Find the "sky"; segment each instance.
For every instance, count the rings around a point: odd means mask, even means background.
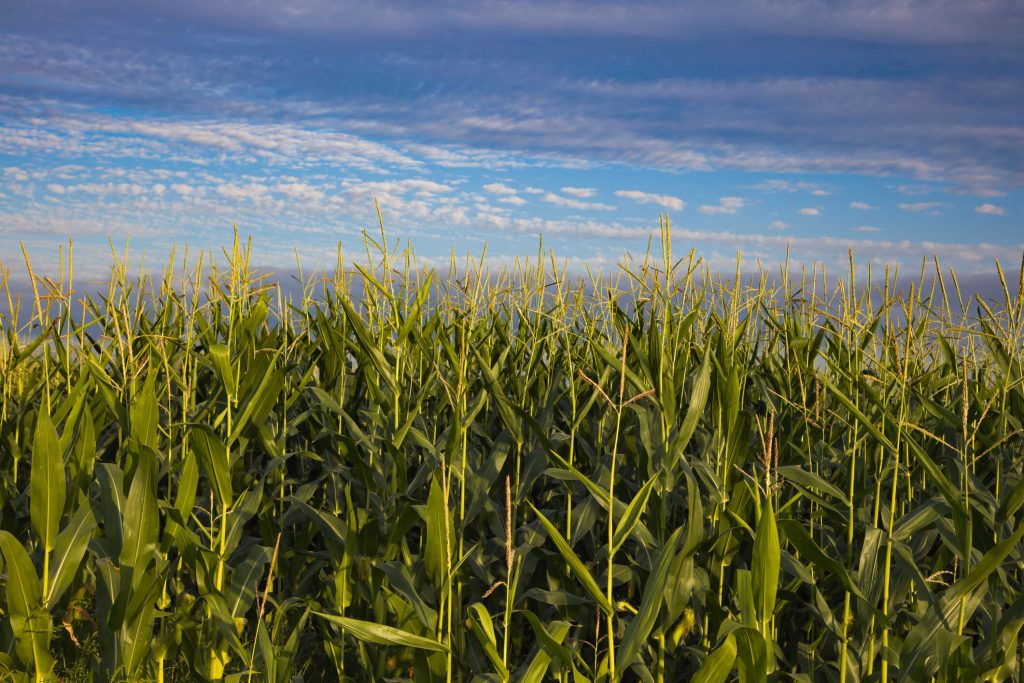
[[[860,264],[918,269],[923,256],[964,273],[991,272],[996,258],[1016,272],[1024,252],[1024,8],[1018,0],[936,1],[739,0],[733,3],[590,0],[379,1],[317,0],[150,0],[131,3],[89,0],[0,0],[0,264],[19,269],[21,241],[42,269],[56,265],[59,245],[73,239],[78,272],[99,271],[130,240],[133,257],[160,263],[173,246],[215,251],[231,241],[233,227],[253,237],[254,261],[274,267],[333,265],[339,241],[346,255],[361,252],[360,231],[377,229],[376,199],[389,237],[409,242],[426,264],[486,250],[492,264],[537,253],[539,241],[572,267],[614,268],[624,254],[644,253],[663,213],[672,219],[675,254],[694,249],[715,268],[731,270],[739,253],[747,264],[776,268],[783,258],[843,269],[850,249]]]

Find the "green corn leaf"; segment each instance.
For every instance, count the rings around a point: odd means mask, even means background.
[[[527,664],[519,671],[514,679],[518,683],[540,683],[544,680],[553,659],[548,647],[540,646]],[[548,635],[549,640],[560,647],[570,629],[570,624],[562,621],[556,621],[551,624],[551,631]],[[575,673],[575,667],[570,667]]]
[[[347,299],[342,299],[341,303],[346,315],[346,322],[355,335],[360,351],[364,353],[385,384],[394,392],[398,392],[400,388],[392,368],[384,355],[377,346],[363,322],[363,318],[357,313]]]
[[[742,627],[736,629],[729,634],[735,637],[737,652],[736,663],[739,670],[739,677],[741,681],[764,681],[768,680],[770,654],[769,649],[770,645],[761,633],[752,628]]]
[[[236,385],[234,370],[231,361],[229,348],[222,344],[212,344],[208,350],[208,357],[212,364],[214,371],[226,393],[229,397],[233,398]]]
[[[252,424],[258,424],[264,420],[272,407],[277,401],[282,388],[285,374],[283,370],[279,368],[261,374],[257,387],[245,396],[243,403],[243,410],[234,423],[232,432],[227,443],[232,444],[238,439],[242,432]],[[274,354],[270,362],[272,366],[276,362],[283,350],[278,349]]]
[[[718,647],[707,656],[701,666],[691,680],[694,683],[724,683],[732,670],[737,654],[737,647],[734,635],[730,632]]]
[[[1024,476],[1010,489],[1009,493],[1005,494],[1000,502],[996,517],[996,522],[1000,524],[1005,523],[1010,517],[1014,516],[1021,507],[1024,506]]]
[[[711,349],[710,344],[705,350],[701,368],[692,388],[686,413],[678,435],[666,460],[666,471],[673,472],[677,464],[696,429],[699,419],[703,415],[710,389],[712,364],[711,357]]]
[[[152,643],[153,626],[156,616],[156,601],[161,585],[161,578],[156,571],[142,574],[133,587],[131,597],[127,603],[124,623],[119,631],[119,648],[124,673],[131,679],[139,680],[140,670],[150,651]]]
[[[249,547],[245,555],[234,565],[231,580],[224,590],[224,597],[228,611],[232,618],[242,617],[253,605],[259,581],[265,572],[266,565],[271,561],[272,549],[262,546],[254,545]]]
[[[24,663],[32,665],[35,671],[45,674],[49,672],[53,663],[49,653],[49,644],[52,626],[49,614],[43,607],[40,583],[29,555],[14,536],[5,530],[0,530],[0,550],[5,560],[7,577],[5,594],[10,627],[15,639],[15,646],[19,657]]]
[[[646,509],[651,492],[660,477],[656,474],[642,486],[625,510],[624,515],[619,519],[613,534],[612,551],[614,554],[632,534]]]
[[[346,632],[359,640],[377,645],[409,647],[431,651],[446,652],[448,648],[442,643],[419,636],[397,628],[366,621],[314,611],[311,613],[343,628]]]
[[[438,617],[437,610],[429,606],[416,587],[416,582],[412,576],[410,568],[398,561],[378,563],[375,568],[387,577],[391,588],[400,594],[409,602],[421,623],[426,628],[432,628],[436,626]]]
[[[6,592],[7,607],[17,638],[23,630],[30,615],[41,602],[41,589],[35,568],[28,554],[17,539],[6,530],[0,530],[0,550],[3,554],[6,564],[7,583]]]
[[[802,467],[792,465],[777,468],[778,474],[798,487],[828,494],[842,505],[844,510],[848,504],[848,496],[837,487],[826,481],[816,474],[808,471]]]
[[[676,548],[683,529],[677,529],[660,550],[651,573],[646,582],[637,614],[630,620],[616,653],[616,664],[624,669],[632,663],[654,627],[659,613],[664,602],[665,592],[671,569],[676,558]]]
[[[800,554],[804,560],[817,565],[823,569],[826,576],[838,579],[845,589],[860,599],[867,601],[867,599],[841,563],[823,551],[813,539],[803,525],[795,520],[790,519],[779,522],[779,527],[786,539]]]
[[[59,525],[63,510],[67,488],[64,473],[64,464],[55,428],[45,409],[41,409],[37,418],[32,452],[30,478],[30,517],[33,529],[47,552],[54,548],[59,530]]]
[[[174,499],[174,507],[182,519],[187,519],[196,504],[196,495],[199,479],[199,470],[194,451],[186,448],[179,466],[178,479]]]
[[[558,660],[563,668],[575,670],[575,664],[573,660],[574,651],[562,644],[564,639],[557,639],[547,629],[537,616],[529,610],[518,610],[517,613],[525,617],[530,625],[541,647],[554,660]],[[556,622],[551,626],[555,626],[563,622]]]
[[[427,532],[424,553],[424,562],[427,573],[436,589],[440,592],[447,583],[452,548],[455,541],[447,502],[440,484],[435,478],[431,483],[426,509],[426,518]]]
[[[771,496],[767,496],[757,525],[752,556],[753,591],[757,616],[763,622],[771,618],[775,608],[781,558],[781,552],[777,527],[771,500]]]
[[[969,594],[986,582],[993,572],[995,572],[1010,553],[1019,548],[1018,544],[1024,539],[1024,523],[1021,523],[1011,535],[998,543],[985,553],[981,560],[972,566],[967,574],[953,585],[947,595],[948,599],[958,599]]]
[[[203,467],[214,493],[217,502],[224,508],[230,508],[234,501],[231,479],[230,468],[226,447],[208,426],[202,425],[193,425],[190,432],[193,449]]]
[[[430,272],[424,281],[418,285],[417,292],[412,306],[409,311],[398,332],[396,338],[396,343],[401,346],[406,340],[413,329],[415,324],[420,321],[420,314],[431,293],[431,287],[435,273]]]
[[[134,589],[145,576],[145,571],[150,559],[155,554],[159,532],[159,514],[156,496],[156,454],[150,449],[143,447],[140,451],[140,459],[125,502],[124,515],[124,533],[123,544],[119,558],[119,563],[122,569],[122,581],[130,579],[130,584]]]
[[[924,619],[912,629],[905,639],[904,646],[900,656],[901,680],[908,680],[919,664],[926,656],[936,634],[944,624],[953,623],[956,614],[960,608],[961,597],[974,604],[965,616],[969,618],[983,596],[982,586],[1024,538],[1024,524],[1020,524],[1012,535],[999,542],[988,551],[977,564],[972,567],[968,574],[954,584],[941,598],[941,607],[929,611]]]
[[[614,609],[587,568],[568,544],[562,534],[532,503],[528,503],[547,532],[549,538],[553,541],[572,572],[604,613],[608,615],[614,614]]]
[[[71,583],[85,555],[89,541],[96,527],[96,523],[90,506],[83,505],[71,518],[66,526],[57,537],[53,555],[50,562],[49,592],[45,599],[47,607],[52,608],[60,598]]]
[[[469,624],[472,631],[483,650],[486,657],[502,680],[508,680],[509,673],[497,649],[497,643],[491,617],[484,606],[480,603],[473,603],[468,609],[470,615]]]
[[[682,554],[687,557],[694,553],[704,538],[704,523],[703,506],[697,481],[691,474],[687,473],[688,515],[686,533],[683,545]]]
[[[609,498],[607,489],[601,486],[585,475],[552,450],[548,455],[568,472],[571,477],[583,485],[603,509],[607,510]],[[639,542],[645,546],[650,547],[656,546],[657,542],[642,520],[638,519],[632,530]],[[623,519],[626,515],[626,504],[617,498],[613,498],[614,511],[616,518]]]
[[[108,557],[119,557],[122,548],[124,532],[123,525],[125,504],[124,483],[124,475],[120,468],[110,463],[99,463],[95,470],[98,487],[100,494],[97,501],[97,511],[104,530],[103,540]]]
[[[159,435],[159,410],[156,397],[155,384],[156,373],[149,372],[143,386],[133,398],[129,411],[130,429],[131,436],[137,444],[152,448],[156,447]]]

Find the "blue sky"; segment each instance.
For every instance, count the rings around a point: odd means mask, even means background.
[[[673,219],[676,253],[694,247],[716,267],[729,268],[738,252],[774,268],[789,248],[795,259],[840,267],[851,247],[859,261],[917,268],[923,255],[970,273],[991,270],[995,257],[1014,270],[1024,250],[1024,9],[1014,0],[920,2],[744,0],[735,3],[582,1],[382,2],[156,0],[132,3],[62,0],[0,1],[0,262],[12,266],[21,240],[43,263],[55,263],[58,244],[74,236],[77,264],[96,268],[107,261],[108,239],[161,261],[173,244],[211,250],[229,241],[233,224],[252,236],[260,263],[289,267],[297,250],[304,264],[332,263],[337,242],[355,253],[361,229],[376,228],[375,197],[391,236],[410,239],[421,258],[441,262],[450,251],[479,253],[485,242],[494,261],[535,253],[540,234],[560,258],[611,268],[625,252],[643,251],[663,211]]]

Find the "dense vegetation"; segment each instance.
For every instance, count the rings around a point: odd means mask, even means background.
[[[1020,680],[1024,613],[1024,367],[1024,295],[1013,281],[999,304],[962,298],[955,276],[930,265],[912,280],[854,270],[829,280],[821,270],[716,280],[692,253],[674,261],[665,224],[660,257],[627,262],[614,274],[574,279],[551,257],[489,275],[478,260],[445,274],[417,268],[411,254],[367,237],[366,258],[302,280],[303,295],[290,302],[249,264],[249,248],[236,242],[218,266],[172,257],[163,276],[128,278],[126,263],[116,263],[103,296],[76,294],[71,266],[52,280],[33,272],[28,329],[2,319],[0,438],[0,678],[82,680],[386,681],[782,680]],[[12,270],[0,268],[8,297]]]

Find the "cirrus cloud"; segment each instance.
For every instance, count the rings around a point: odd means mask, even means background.
[[[543,201],[559,206],[569,208],[580,210],[593,210],[610,211],[615,210],[615,206],[597,202],[586,202],[579,200],[560,196],[549,192],[543,196]]]
[[[669,195],[649,193],[637,190],[617,190],[614,194],[619,197],[629,199],[642,204],[655,204],[670,209],[678,211],[684,210],[685,202],[680,198]]]
[[[739,210],[745,206],[745,199],[733,196],[728,196],[719,198],[717,205],[701,205],[698,210],[701,213],[708,215],[728,214],[729,215],[736,214]]]

